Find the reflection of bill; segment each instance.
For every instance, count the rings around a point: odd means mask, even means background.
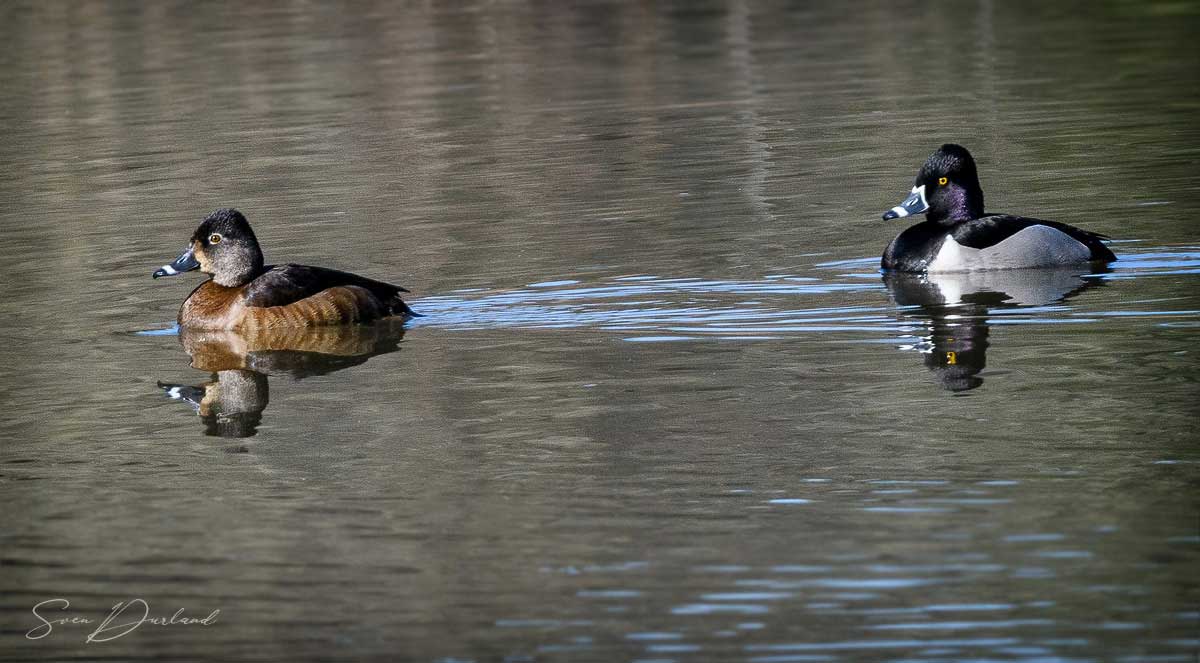
[[[308,328],[265,329],[247,333],[228,331],[181,331],[180,338],[194,368],[211,372],[213,379],[198,386],[158,382],[169,397],[189,403],[201,418],[207,435],[242,439],[255,435],[269,401],[268,376],[282,374],[297,378],[327,374],[366,362],[370,357],[398,350],[404,334],[402,323],[385,320],[371,325],[354,325]]]
[[[1027,269],[928,274],[886,273],[883,279],[897,306],[914,307],[904,313],[923,322],[928,332],[917,343],[906,346],[924,353],[924,363],[944,388],[951,391],[965,391],[982,386],[983,378],[978,375],[986,365],[989,330],[987,316],[994,310],[1047,305],[1063,301],[1089,288],[1104,283],[1101,279],[1083,277],[1097,272],[1090,269],[1073,268],[1069,269]]]
[[[86,643],[97,643],[111,641],[126,635],[146,624],[158,626],[209,626],[216,622],[221,610],[215,609],[203,618],[186,616],[184,607],[179,609],[169,617],[151,617],[149,604],[140,598],[117,603],[108,614],[86,638]],[[44,615],[49,615],[51,610],[66,611],[70,606],[70,601],[60,598],[55,598],[40,602],[32,608],[32,613],[42,623],[26,633],[26,638],[35,640],[44,638],[50,635],[56,625],[94,625],[97,620],[78,616],[68,616],[53,618]]]
[[[231,369],[216,372],[214,380],[193,386],[160,382],[157,384],[172,398],[186,402],[192,406],[201,419],[207,435],[231,438],[241,438],[255,435],[265,409],[269,401],[269,387],[266,375],[249,370]]]

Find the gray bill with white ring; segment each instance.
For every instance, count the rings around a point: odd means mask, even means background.
[[[173,276],[181,273],[198,269],[200,266],[199,262],[195,259],[193,246],[189,245],[185,251],[181,254],[172,262],[161,267],[152,274],[153,279],[163,276]]]
[[[905,217],[910,215],[923,213],[929,209],[928,203],[925,197],[925,185],[914,186],[909,196],[899,205],[884,213],[882,219],[888,220]]]

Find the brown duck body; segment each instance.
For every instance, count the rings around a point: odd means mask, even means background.
[[[202,284],[184,301],[177,320],[181,326],[195,329],[252,331],[264,329],[334,325],[368,322],[391,315],[408,313],[407,307],[396,296],[390,305],[382,301],[368,289],[354,285],[334,286],[290,303],[275,305],[256,304],[249,286],[227,287],[210,280]]]
[[[194,290],[181,306],[178,317],[179,326],[191,329],[250,331],[363,323],[386,317],[415,315],[399,295],[407,289],[338,270],[294,264],[264,266],[256,238],[242,215],[235,210],[214,211],[197,230],[187,248],[176,260],[155,272],[154,277],[169,276],[198,269],[214,276]]]

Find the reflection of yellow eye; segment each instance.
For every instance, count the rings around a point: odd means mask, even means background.
[[[222,239],[221,235],[217,233],[213,233],[208,237],[210,244],[215,244],[219,243]]]
[[[944,177],[940,177],[942,178],[939,178],[938,183],[940,185],[946,185],[948,182],[948,178]]]

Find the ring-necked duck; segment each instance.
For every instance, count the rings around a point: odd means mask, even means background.
[[[946,144],[930,156],[918,173],[911,194],[900,204],[883,214],[884,221],[926,212],[926,220],[905,230],[893,240],[884,253],[881,264],[884,269],[908,272],[942,272],[1043,267],[1113,261],[1117,258],[1101,241],[1107,237],[1062,223],[1018,216],[985,213],[983,192],[979,184],[975,163],[968,151],[959,145]]]
[[[182,305],[178,317],[179,326],[195,329],[226,330],[250,330],[266,328],[300,327],[365,322],[384,317],[415,315],[401,299],[399,293],[408,291],[403,288],[337,270],[294,264],[264,266],[262,253],[255,235],[243,215],[235,209],[219,209],[208,216],[194,233],[186,250],[171,263],[156,270],[152,277],[169,276],[197,269],[213,276],[193,291]]]

